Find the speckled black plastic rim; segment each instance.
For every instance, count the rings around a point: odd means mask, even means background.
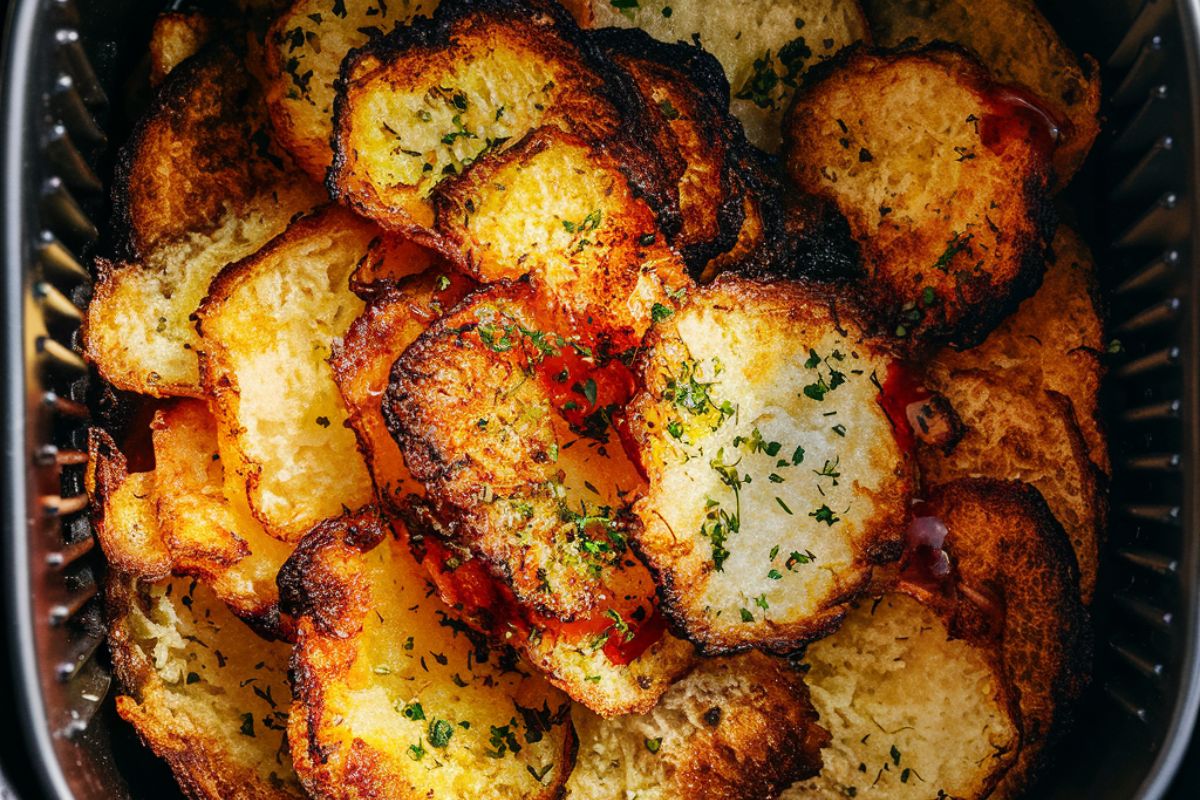
[[[0,688],[0,698],[11,696],[18,717],[4,726],[21,734],[21,746],[6,745],[6,763],[37,775],[31,795],[69,800],[115,797],[123,792],[118,780],[94,780],[92,797],[71,792],[83,757],[60,759],[62,741],[51,732],[51,711],[42,690],[46,673],[55,665],[38,662],[36,633],[50,623],[35,615],[37,585],[30,560],[39,556],[30,543],[30,533],[41,512],[31,471],[37,447],[35,414],[45,411],[28,315],[39,313],[32,300],[35,247],[42,230],[38,192],[45,188],[32,176],[45,124],[41,77],[54,65],[39,62],[36,37],[56,30],[45,17],[67,0],[12,0],[5,33],[0,118],[3,129],[3,196],[0,206],[3,270],[0,280],[3,339],[0,343],[0,426],[2,433],[3,481],[0,485],[0,547],[4,635],[12,686]],[[1183,489],[1171,518],[1181,542],[1177,558],[1170,559],[1176,602],[1166,606],[1132,606],[1135,614],[1165,609],[1178,658],[1166,668],[1164,659],[1150,663],[1155,675],[1168,668],[1173,674],[1158,698],[1126,704],[1132,715],[1143,721],[1148,707],[1163,717],[1161,743],[1132,798],[1157,800],[1165,795],[1187,752],[1200,704],[1200,423],[1200,250],[1195,232],[1200,231],[1200,198],[1192,197],[1183,241],[1176,243],[1185,267],[1193,269],[1186,294],[1175,295],[1182,305],[1182,335],[1175,341],[1181,385],[1169,412],[1188,423],[1179,442],[1172,442]],[[1191,150],[1179,190],[1191,194],[1200,184],[1200,156],[1195,145],[1200,120],[1200,0],[1145,0],[1142,17],[1149,11],[1173,16],[1181,31],[1187,55],[1187,97]],[[1161,201],[1175,208],[1175,196],[1165,194]],[[0,775],[0,798],[9,796]],[[1086,736],[1105,736],[1107,731],[1085,731]]]

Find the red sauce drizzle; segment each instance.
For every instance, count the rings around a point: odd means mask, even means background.
[[[556,410],[575,428],[585,427],[587,417],[599,410],[611,406],[623,407],[634,394],[635,382],[632,373],[622,362],[613,359],[600,367],[587,360],[570,347],[563,347],[559,355],[545,357],[536,368]]]
[[[478,627],[481,614],[490,617],[498,630],[508,629],[519,641],[525,639],[534,628],[557,640],[564,639],[569,642],[586,642],[609,631],[609,636],[602,650],[611,662],[618,666],[628,665],[659,640],[666,630],[666,622],[652,597],[622,616],[632,635],[628,637],[615,629],[614,619],[604,613],[583,619],[567,622],[542,615],[518,603],[509,588],[498,582],[478,559],[469,559],[451,567],[453,553],[444,544],[432,537],[425,537],[422,543],[424,553],[421,563],[429,574],[442,601],[461,610],[466,618]],[[639,623],[634,617],[637,607],[651,609]]]
[[[909,412],[910,407],[917,405],[931,397],[932,393],[924,387],[902,363],[893,361],[888,367],[887,375],[881,386],[877,401],[889,419],[895,439],[903,450],[910,451],[915,446],[916,436]]]
[[[980,121],[979,133],[984,146],[996,153],[1002,153],[1009,142],[1023,140],[1031,142],[1038,154],[1048,163],[1068,124],[1063,121],[1037,97],[1024,88],[1008,85],[991,93],[989,97],[989,108]]]

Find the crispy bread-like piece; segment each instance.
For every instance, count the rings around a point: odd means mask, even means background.
[[[148,45],[149,63],[149,82],[152,87],[159,86],[178,65],[201,50],[211,38],[214,30],[213,18],[197,11],[168,11],[156,16]]]
[[[751,143],[773,153],[780,147],[780,119],[808,67],[850,45],[870,38],[866,22],[857,0],[754,0],[715,8],[702,0],[644,0],[630,4],[614,4],[607,0],[572,0],[568,4],[584,27],[635,26],[643,29],[657,39],[668,42],[692,41],[712,53],[722,63],[733,91],[732,111],[743,123]]]
[[[682,226],[676,244],[693,274],[698,274],[711,259],[733,247],[744,218],[743,200],[737,188],[733,147],[744,146],[745,138],[740,125],[729,113],[729,87],[720,63],[708,53],[694,45],[660,43],[641,30],[609,28],[592,34],[592,38],[608,56],[627,72],[652,113],[654,150],[664,157],[679,155],[678,172],[671,175],[678,185]]]
[[[1069,398],[1036,382],[1034,377],[1017,370],[995,371],[990,367],[961,368],[934,361],[927,373],[926,383],[949,401],[965,427],[965,434],[951,453],[923,445],[916,451],[923,480],[930,485],[968,476],[1025,481],[1038,489],[1068,534],[1075,549],[1081,575],[1080,590],[1088,602],[1094,591],[1099,555],[1099,542],[1104,526],[1103,476],[1090,459]]]
[[[476,603],[485,614],[470,616],[477,625],[495,635],[509,636],[530,660],[573,697],[603,715],[646,711],[691,660],[691,647],[669,636],[645,640],[628,665],[615,663],[609,652],[619,639],[633,640],[643,627],[653,635],[654,583],[643,565],[627,549],[634,518],[628,513],[629,497],[642,481],[608,425],[620,397],[623,366],[595,367],[576,352],[577,344],[540,328],[528,285],[482,290],[428,330],[396,361],[384,405],[385,418],[412,474],[426,492],[425,502],[409,516],[409,532],[451,549],[457,561],[474,561],[500,588],[496,598]],[[512,608],[494,608],[510,596]]]
[[[787,170],[800,189],[831,199],[845,215],[871,273],[866,284],[885,324],[898,336],[947,341],[960,348],[976,344],[1040,284],[1051,213],[1047,195],[1049,133],[1029,113],[1006,101],[1000,88],[974,59],[950,46],[936,45],[909,52],[879,53],[857,50],[819,67],[821,77],[799,94],[785,122]]]
[[[106,559],[112,568],[124,574],[155,580],[169,576],[172,566],[172,558],[159,530],[154,502],[154,474],[149,472],[127,473],[128,461],[109,434],[99,427],[92,427],[88,433],[89,462],[85,473],[85,486],[91,502],[91,522]]]
[[[289,171],[289,165],[271,145],[263,100],[241,57],[232,47],[217,43],[174,71],[158,92],[150,109],[135,127],[128,143],[120,151],[113,188],[114,220],[127,256],[144,259],[164,244],[216,228],[226,213],[241,208],[266,187],[274,187]]]
[[[335,85],[343,60],[350,51],[383,36],[417,16],[429,16],[437,6],[437,0],[421,0],[393,3],[370,0],[347,0],[330,8],[329,0],[296,0],[272,24],[266,38],[265,51],[267,80],[264,87],[273,128],[281,144],[314,180],[323,181],[332,159],[331,142]]]
[[[333,194],[389,229],[427,234],[434,218],[427,196],[447,176],[460,173],[484,152],[513,144],[538,127],[552,124],[595,141],[619,138],[623,123],[604,64],[584,49],[572,20],[557,4],[516,0],[444,0],[430,20],[419,20],[352,53],[342,65],[342,87],[335,103],[334,161],[328,184]]]
[[[690,284],[683,267],[658,226],[652,209],[635,195],[618,158],[576,136],[551,127],[540,129],[502,154],[482,156],[461,178],[441,184],[435,198],[437,227],[460,256],[465,271],[485,284],[529,276],[539,300],[566,330],[577,331],[590,347],[605,339],[618,351],[636,345],[651,323],[655,306],[669,306],[668,293]]]
[[[322,523],[305,538],[279,579],[287,608],[300,620],[294,662],[296,696],[289,729],[297,770],[309,792],[316,798],[462,798],[467,797],[556,798],[572,767],[576,740],[569,722],[570,701],[544,681],[521,671],[511,651],[491,648],[428,590],[426,578],[404,544],[387,533],[379,517],[369,510]]]
[[[937,355],[938,364],[947,369],[979,369],[1002,373],[1009,370],[1032,376],[1041,387],[1069,397],[1092,462],[1107,476],[1111,468],[1097,400],[1104,369],[1102,354],[1105,346],[1104,327],[1100,312],[1093,260],[1086,244],[1069,228],[1060,225],[1053,241],[1042,286],[1034,296],[1028,299],[979,346],[960,353],[944,351]]]
[[[873,565],[898,557],[913,487],[912,466],[878,400],[892,357],[885,342],[864,335],[857,307],[815,284],[758,282],[728,275],[692,294],[682,309],[651,332],[638,367],[643,387],[628,407],[631,432],[650,490],[634,507],[643,527],[635,530],[635,544],[656,576],[665,611],[681,632],[710,654],[753,647],[785,653],[835,628],[849,600],[868,584]]]
[[[1002,775],[1016,762],[1020,743],[1020,722],[1003,672],[993,651],[957,636],[935,610],[904,594],[895,592],[856,601],[839,631],[809,646],[803,658],[811,699],[832,736],[820,775],[783,793],[783,799],[854,797],[869,800],[926,800],[937,796],[974,800],[987,797]]]
[[[330,363],[339,391],[348,411],[348,422],[355,432],[360,450],[371,472],[378,499],[384,508],[394,512],[402,508],[405,497],[420,488],[412,479],[399,448],[387,430],[382,414],[382,403],[393,364],[418,336],[474,288],[474,282],[461,274],[431,271],[405,278],[397,284],[374,293],[367,301],[363,312],[351,325],[343,339],[335,342]]]
[[[1091,637],[1089,617],[1079,598],[1079,574],[1069,540],[1036,489],[1013,481],[959,480],[929,490],[929,509],[948,529],[944,547],[956,574],[957,598],[948,598],[944,589],[902,578],[904,588],[938,607],[958,634],[970,637],[974,629],[996,627],[995,615],[1000,608],[1003,614],[1001,654],[1007,678],[1016,689],[1022,725],[1022,747],[1016,765],[1002,778],[997,797],[1017,797],[1045,762],[1046,750],[1069,725],[1073,703],[1080,697],[1091,673]],[[972,596],[992,599],[991,610],[972,600]]]
[[[572,712],[580,743],[576,766],[567,785],[568,800],[701,800],[718,796],[732,800],[762,800],[777,796],[778,791],[817,772],[821,765],[821,750],[830,739],[819,723],[800,673],[781,661],[754,652],[726,658],[705,660],[670,689],[651,712],[605,720],[578,706]]]
[[[956,0],[866,0],[864,5],[877,45],[892,47],[912,38],[925,42],[937,40],[951,41],[970,48],[999,80],[1025,85],[1054,112],[1063,127],[1053,156],[1058,186],[1066,184],[1083,162],[1099,130],[1098,114],[1100,98],[1099,66],[1089,55],[1077,60],[1032,0],[1004,0],[982,4]]]
[[[145,743],[168,763],[185,794],[195,800],[279,800],[305,797],[292,766],[285,735],[291,694],[288,682],[289,645],[263,640],[235,616],[205,586],[190,578],[174,578],[149,584],[113,571],[109,574],[106,594],[109,650],[123,693],[116,698],[117,713],[134,726]]]
[[[199,577],[240,617],[261,632],[281,634],[276,575],[293,548],[269,536],[249,512],[242,494],[226,498],[224,468],[219,456],[217,425],[205,402],[182,399],[157,411],[151,427],[155,459],[153,500],[156,510],[159,530],[172,559],[175,574]]]
[[[312,525],[348,506],[368,503],[373,493],[369,474],[358,452],[354,435],[344,424],[348,415],[327,362],[333,343],[362,311],[363,303],[349,289],[348,278],[378,230],[339,206],[331,206],[300,220],[256,254],[229,266],[214,281],[198,313],[202,341],[201,368],[205,387],[214,396],[223,456],[232,491],[245,491],[254,514],[272,536],[294,542]]]
[[[198,338],[191,318],[208,289],[209,282],[226,264],[250,255],[285,228],[293,217],[318,205],[324,194],[319,187],[293,173],[267,146],[262,108],[251,90],[242,60],[224,45],[208,49],[174,71],[123,151],[114,192],[127,260],[120,263],[98,262],[97,280],[83,329],[84,354],[113,386],[154,396],[201,395],[196,353]]]

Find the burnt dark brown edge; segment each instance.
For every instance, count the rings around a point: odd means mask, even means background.
[[[1040,287],[1046,262],[1046,256],[1058,219],[1051,191],[1054,181],[1053,166],[1048,161],[1044,170],[1035,172],[1027,178],[1021,189],[1023,206],[1035,235],[1014,240],[1013,247],[1020,250],[1017,275],[1007,285],[997,286],[997,301],[972,304],[969,313],[956,325],[940,323],[920,326],[917,335],[910,334],[908,340],[912,353],[926,353],[930,348],[945,344],[959,350],[966,350],[979,344],[1026,299]],[[877,58],[894,61],[903,58],[914,57],[942,64],[939,55],[949,55],[961,60],[955,70],[979,94],[986,94],[1004,85],[996,80],[973,52],[958,44],[937,40],[922,44],[912,40],[891,48],[875,47],[857,43],[814,65],[807,71],[783,122],[785,151],[788,147],[793,110],[809,92],[861,58]],[[895,315],[898,308],[888,309],[885,303],[878,303],[873,318],[878,331],[893,331],[900,320]]]
[[[721,173],[721,202],[717,211],[717,234],[714,238],[681,247],[681,254],[692,276],[697,276],[711,259],[730,250],[736,241],[744,220],[744,206],[736,177],[737,164],[731,153],[748,146],[741,123],[729,112],[730,88],[723,69],[714,56],[694,45],[683,43],[665,44],[638,28],[605,28],[584,32],[608,57],[623,56],[648,62],[652,67],[673,77],[675,88],[690,92],[700,112],[694,122],[701,140],[721,140],[725,148],[724,167]],[[642,93],[654,127],[662,128],[672,140],[666,119],[649,95]]]
[[[330,145],[333,156],[326,178],[326,188],[332,198],[344,199],[336,180],[347,167],[350,155],[342,145],[340,131],[348,111],[348,88],[360,61],[373,56],[382,62],[413,49],[442,47],[452,42],[459,22],[473,15],[483,15],[525,23],[533,13],[550,17],[552,30],[568,45],[576,49],[587,67],[601,78],[601,93],[626,120],[623,134],[604,143],[628,168],[627,179],[637,195],[643,198],[655,212],[660,229],[672,241],[681,228],[678,193],[661,160],[641,144],[652,124],[653,111],[638,92],[630,76],[606,59],[562,6],[549,0],[444,0],[429,18],[417,17],[412,22],[350,51],[342,63],[339,77],[336,82]]]
[[[875,567],[898,561],[903,552],[903,530],[889,538],[882,536],[865,543],[862,561],[865,571],[862,578],[828,601],[827,607],[802,624],[772,625],[773,635],[757,638],[752,642],[729,644],[711,636],[709,631],[689,628],[686,610],[680,602],[681,594],[676,588],[675,571],[669,564],[659,567],[642,545],[637,528],[630,537],[630,547],[650,571],[658,588],[660,606],[672,634],[694,644],[700,654],[706,657],[730,655],[755,649],[781,656],[796,654],[811,642],[834,633],[840,626],[851,602],[862,595],[870,585]],[[769,292],[775,287],[794,293],[805,293],[812,303],[828,308],[831,323],[843,334],[842,319],[854,318],[864,337],[885,352],[895,354],[895,343],[886,338],[876,338],[861,321],[866,317],[862,299],[853,288],[816,280],[798,280],[771,274],[755,276],[729,272],[720,275],[712,282],[690,293],[681,312],[691,303],[710,294],[726,291],[734,283],[734,291]],[[668,322],[649,331],[633,368],[640,388],[627,408],[633,409],[639,397],[646,393],[646,372],[652,365],[655,346],[672,324]],[[915,456],[910,453],[905,456],[908,483],[915,491]],[[636,439],[638,424],[631,413],[629,423]]]

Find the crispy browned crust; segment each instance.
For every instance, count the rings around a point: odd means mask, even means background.
[[[732,155],[734,148],[747,145],[739,123],[729,112],[729,86],[721,65],[710,54],[695,46],[681,43],[669,44],[657,41],[641,30],[612,28],[592,32],[591,39],[629,75],[651,113],[651,135],[655,150],[669,166],[671,176],[679,185],[682,226],[677,244],[692,274],[698,274],[710,260],[734,247],[745,216],[744,204],[737,189],[736,162]]]
[[[171,555],[157,528],[151,491],[153,481],[145,479],[147,474],[137,479],[144,487],[131,484],[122,489],[129,477],[126,458],[106,430],[94,426],[88,433],[89,459],[84,484],[90,497],[92,526],[109,565],[119,572],[151,580],[161,579],[170,573],[172,565]],[[141,525],[132,524],[140,519]]]
[[[1046,760],[1046,752],[1069,725],[1073,705],[1088,683],[1091,665],[1091,630],[1089,616],[1079,599],[1079,572],[1070,542],[1036,489],[1026,484],[982,479],[963,479],[929,489],[930,511],[944,522],[949,532],[944,547],[952,562],[958,591],[951,596],[902,582],[899,587],[939,610],[955,634],[980,643],[999,636],[999,650],[1005,675],[1018,699],[1022,731],[1022,748],[1015,766],[1002,779],[999,796],[1011,797],[1034,779]]]
[[[846,338],[845,346],[860,353],[890,358],[890,343],[864,333],[860,321],[865,317],[853,294],[838,292],[835,286],[773,279],[754,280],[730,274],[692,293],[683,309],[649,332],[637,366],[642,388],[626,410],[631,439],[650,483],[649,492],[634,506],[643,524],[634,530],[633,546],[654,575],[664,611],[677,634],[692,641],[704,655],[721,655],[753,647],[782,655],[835,631],[845,613],[847,605],[870,584],[873,566],[894,561],[899,556],[908,515],[908,501],[915,484],[912,458],[897,446],[895,463],[873,465],[888,476],[877,491],[865,490],[859,501],[872,503],[877,512],[861,525],[868,533],[855,546],[855,559],[836,580],[815,612],[791,621],[765,619],[732,627],[725,619],[718,627],[702,601],[706,585],[715,572],[712,561],[700,552],[709,542],[698,532],[674,530],[662,514],[660,503],[675,505],[685,500],[658,494],[667,465],[658,453],[668,446],[667,416],[657,406],[668,402],[662,398],[675,369],[665,352],[682,344],[676,324],[692,305],[721,312],[743,309],[761,315],[763,330],[771,319],[823,327]],[[755,345],[747,340],[741,344],[748,353]],[[783,552],[787,554],[786,538],[782,533]],[[750,324],[754,334],[766,335]]]
[[[371,243],[365,256],[351,275],[349,281],[351,290],[363,300],[368,300],[377,294],[387,292],[405,282],[408,278],[427,272],[441,272],[449,276],[453,268],[441,255],[403,236],[384,234]]]
[[[540,128],[503,153],[484,155],[461,177],[444,182],[435,191],[436,226],[465,272],[485,283],[529,277],[538,307],[556,321],[556,329],[573,331],[591,346],[602,341],[615,352],[636,346],[651,323],[654,305],[670,305],[669,293],[691,284],[677,256],[667,243],[651,208],[636,195],[637,181],[628,179],[639,167],[624,167],[620,155],[604,144],[597,145],[553,127]]]
[[[857,198],[843,197],[836,188],[837,171],[847,173],[861,163],[872,163],[870,169],[883,170],[879,155],[855,144],[865,118],[887,113],[888,88],[907,69],[921,69],[976,96],[989,109],[1003,90],[969,52],[939,42],[922,47],[902,47],[889,50],[852,47],[811,69],[784,122],[788,174],[801,189],[830,199],[845,214],[871,273],[864,286],[883,329],[916,342],[943,342],[962,349],[977,344],[1041,284],[1045,247],[1054,229],[1055,216],[1049,195],[1050,168],[1034,141],[1003,132],[998,134],[1006,149],[996,154],[981,144],[974,157],[962,156],[960,163],[973,163],[976,158],[1002,161],[990,186],[981,181],[975,188],[994,193],[981,221],[955,217],[955,187],[944,187],[948,194],[930,200],[946,204],[943,211],[934,210],[908,227],[882,216],[875,225],[876,208],[865,209]],[[845,127],[841,140],[827,128],[838,114],[836,121]],[[868,108],[861,108],[865,92],[877,92]],[[827,141],[842,141],[842,147],[831,148]]]
[[[542,0],[449,0],[441,3],[431,19],[420,19],[350,53],[342,65],[341,87],[334,105],[333,162],[326,181],[331,194],[390,229],[408,232],[437,242],[430,229],[431,217],[426,203],[416,195],[391,202],[357,170],[352,108],[363,86],[373,81],[388,81],[397,86],[413,83],[434,70],[454,64],[460,57],[459,40],[476,31],[491,31],[538,53],[563,67],[563,77],[578,83],[560,95],[552,107],[542,109],[541,125],[553,125],[608,144],[630,171],[630,179],[658,216],[660,227],[671,237],[680,227],[678,191],[654,155],[642,147],[638,137],[650,127],[650,113],[626,75],[606,62],[583,37],[571,17],[559,4]]]
[[[362,453],[371,471],[379,503],[393,511],[399,511],[407,494],[417,490],[399,448],[387,430],[382,414],[382,402],[393,364],[416,338],[475,287],[473,280],[461,274],[433,270],[403,278],[395,284],[373,291],[362,314],[351,326],[343,339],[335,343],[330,361],[335,380],[349,413],[348,422],[354,430]]]
[[[285,158],[272,147],[259,91],[241,57],[231,46],[219,42],[186,61],[170,74],[119,154],[112,190],[113,224],[122,256],[130,260],[143,259],[161,245],[192,233],[210,230],[228,209],[236,209],[289,171]]]
[[[1089,457],[1088,447],[1077,422],[1070,397],[1044,387],[1026,372],[983,367],[945,369],[936,361],[927,374],[928,382],[948,399],[966,427],[962,438],[949,453],[922,444],[916,451],[923,479],[934,484],[975,475],[1001,480],[1023,480],[1035,486],[1054,510],[1073,544],[1081,578],[1080,591],[1085,604],[1090,602],[1096,585],[1100,547],[1107,518],[1106,477]]]
[[[164,695],[170,690],[156,671],[154,663],[138,644],[131,617],[135,608],[146,609],[142,581],[114,571],[107,576],[104,596],[108,630],[108,646],[114,672],[123,693],[116,697],[116,707],[120,717],[135,727],[141,740],[169,766],[184,795],[191,800],[299,800],[304,796],[289,769],[290,782],[279,778],[267,779],[251,764],[239,763],[229,744],[222,739],[223,732],[197,727],[212,721],[199,713],[195,719],[184,718]],[[222,636],[255,636],[249,630],[225,631]],[[203,691],[198,688],[194,702],[198,705],[204,702]],[[253,684],[256,677],[250,669],[242,678]]]
[[[298,639],[292,662],[295,697],[289,727],[296,768],[307,790],[315,798],[450,798],[452,789],[423,791],[405,769],[420,760],[400,756],[408,742],[388,742],[396,754],[382,753],[352,730],[345,733],[341,716],[330,716],[329,704],[348,686],[356,660],[371,657],[360,649],[368,616],[378,612],[380,599],[375,592],[388,590],[371,582],[363,568],[363,560],[375,547],[392,548],[400,570],[394,579],[403,582],[419,580],[419,568],[411,559],[406,545],[393,537],[374,509],[365,509],[319,524],[303,541],[281,573],[279,581],[284,608],[298,618]],[[572,728],[566,724],[566,699],[531,744],[547,736],[561,742],[553,778],[546,785],[537,777],[536,788],[519,796],[533,800],[551,800],[558,797],[575,758],[576,739]],[[487,669],[497,677],[516,670],[504,666],[507,656],[490,650],[485,643],[467,634],[474,655],[466,660],[468,670]],[[458,693],[445,694],[448,687],[415,686],[413,694],[420,699],[427,690],[462,704],[464,708],[427,708],[432,713],[471,715],[471,681]],[[432,624],[447,641],[467,629],[450,608],[420,611],[415,606],[406,612],[443,620]],[[537,678],[523,677],[524,684],[539,684]],[[438,600],[425,595],[427,604],[438,606]],[[421,641],[421,652],[435,642]]]
[[[704,718],[705,725],[715,718],[710,730],[694,739],[685,760],[678,764],[675,779],[680,800],[703,800],[707,798],[730,798],[734,800],[764,800],[775,797],[793,783],[816,775],[822,765],[821,751],[830,741],[829,732],[820,726],[818,714],[810,702],[808,688],[799,672],[781,661],[755,652],[720,661],[719,669],[736,670],[746,676],[752,686],[753,696],[724,706]]]

